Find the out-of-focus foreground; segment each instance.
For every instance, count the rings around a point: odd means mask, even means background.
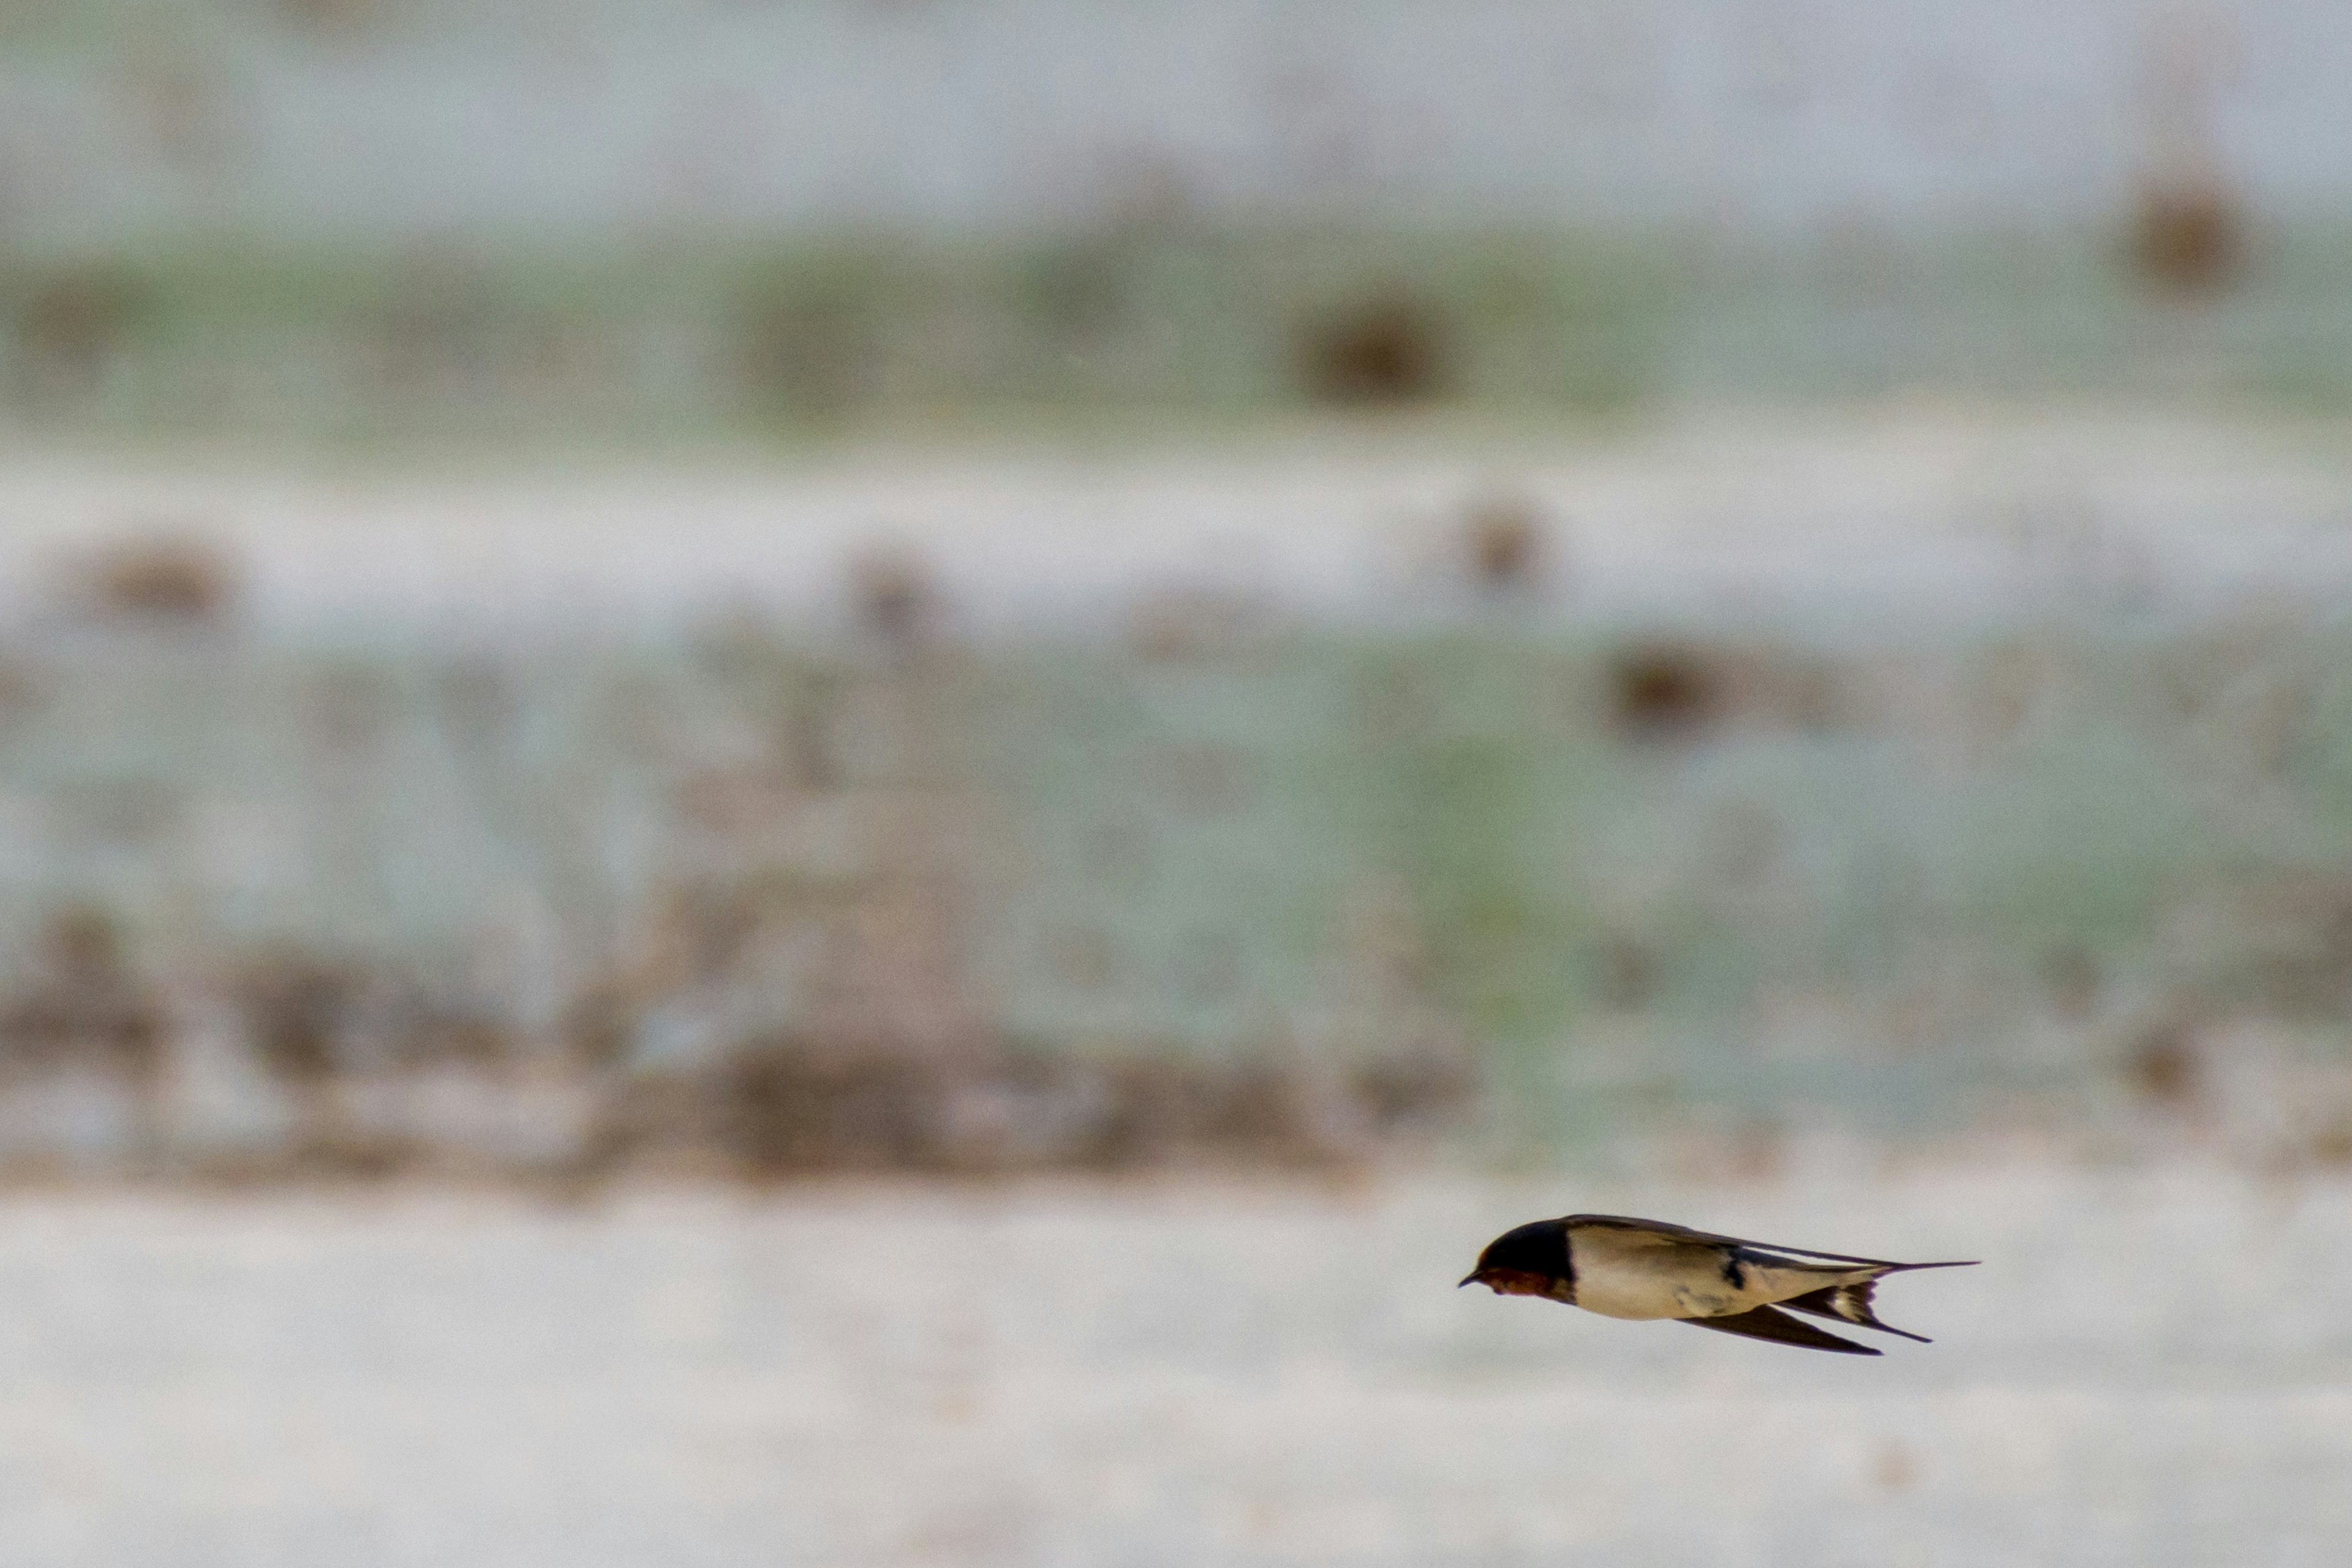
[[[1561,1205],[1559,1186],[1409,1183],[1326,1193],[1222,1185],[1054,1191],[803,1189],[748,1205],[721,1194],[640,1196],[587,1216],[451,1197],[257,1203],[68,1198],[0,1207],[0,1280],[10,1304],[0,1365],[0,1548],[12,1564],[436,1565],[443,1563],[685,1564],[1527,1564],[1587,1557],[1658,1564],[2072,1563],[2158,1567],[2333,1564],[2352,1529],[2352,1341],[2342,1312],[2352,1196],[2341,1179],[2263,1186],[2224,1173],[1909,1174],[1868,1164],[1798,1173],[1776,1186],[1583,1182],[1577,1196],[1597,1210],[1654,1210],[1764,1237],[1875,1251],[1987,1241],[1985,1267],[1890,1282],[1880,1295],[1888,1321],[1937,1338],[1868,1361],[1450,1289],[1487,1235]]]

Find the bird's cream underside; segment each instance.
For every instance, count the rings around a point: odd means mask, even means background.
[[[1576,1268],[1576,1304],[1601,1315],[1632,1321],[1727,1316],[1803,1296],[1824,1288],[1872,1279],[1888,1270],[1886,1265],[1813,1264],[1750,1256],[1727,1269],[1722,1247],[1658,1232],[1600,1226],[1574,1228],[1569,1233]]]

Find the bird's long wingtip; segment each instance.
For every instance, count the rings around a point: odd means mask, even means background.
[[[1685,1318],[1677,1321],[1721,1332],[1839,1353],[1870,1356],[1883,1355],[1881,1350],[1827,1333],[1768,1304],[1737,1315]]]

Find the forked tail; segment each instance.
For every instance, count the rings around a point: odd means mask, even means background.
[[[1928,1338],[1885,1324],[1874,1313],[1873,1300],[1878,1278],[1890,1273],[1972,1265],[1976,1260],[1887,1266],[1879,1276],[1858,1282],[1832,1286],[1783,1300],[1778,1304],[1790,1310],[1900,1336],[1919,1342],[1932,1342]]]

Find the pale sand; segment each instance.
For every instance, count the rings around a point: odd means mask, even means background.
[[[844,563],[877,541],[908,544],[929,558],[966,629],[1118,616],[1136,593],[1166,585],[1242,593],[1305,613],[1377,617],[1444,609],[1453,532],[1482,497],[1521,497],[1553,526],[1562,550],[1551,605],[1582,615],[1891,613],[1971,617],[2113,599],[2198,608],[2250,596],[2338,595],[2352,584],[2352,442],[2341,422],[2266,423],[2171,413],[1922,405],[1738,417],[1692,412],[1617,430],[1517,430],[1440,420],[1097,447],[1035,441],[855,447],[791,458],[718,451],[659,465],[598,458],[438,470],[393,463],[296,464],[227,454],[79,456],[28,449],[0,453],[0,585],[24,604],[94,543],[163,531],[212,538],[242,558],[263,618],[347,629],[346,617],[464,616],[577,629],[582,608],[658,617],[748,601],[817,618],[839,611]]]
[[[2352,1182],[2277,1186],[2206,1172],[2071,1173],[2027,1169],[1841,1182],[1818,1172],[1768,1187],[1388,1177],[1352,1191],[1237,1184],[647,1194],[578,1213],[444,1194],[354,1199],[16,1196],[0,1217],[0,1562],[45,1565],[522,1565],[1444,1563],[2341,1563],[2352,1546]],[[1644,1213],[1802,1245],[1911,1258],[1983,1257],[1983,1268],[1891,1281],[1880,1309],[1936,1345],[1886,1340],[1884,1359],[1833,1357],[1453,1289],[1481,1242],[1510,1223],[1570,1208]]]

